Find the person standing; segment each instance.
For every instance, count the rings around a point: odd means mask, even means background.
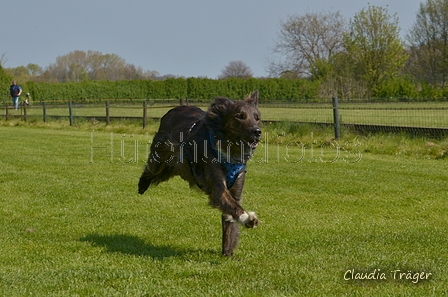
[[[14,107],[15,110],[18,110],[19,102],[19,98],[22,92],[22,88],[18,85],[17,84],[15,80],[12,83],[11,87],[10,85],[10,93]]]

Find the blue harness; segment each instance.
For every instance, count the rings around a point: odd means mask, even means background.
[[[227,188],[229,189],[232,187],[240,173],[246,168],[246,164],[242,163],[236,163],[234,164],[227,161],[225,157],[221,155],[215,147],[216,145],[213,135],[209,133],[210,144],[213,150],[213,154],[220,163],[224,168],[224,172],[226,176],[226,180]],[[195,122],[190,129],[189,132],[191,132],[196,125]],[[195,173],[193,167],[194,166],[190,166],[194,177]],[[200,189],[202,187],[196,182],[196,183]]]
[[[237,163],[233,164],[227,161],[225,157],[221,156],[220,160],[220,164],[224,166],[226,177],[227,188],[230,189],[233,185],[235,182],[241,171],[245,169],[246,165],[247,164],[241,163]],[[215,143],[214,138],[210,133],[210,143],[213,149],[214,154],[217,159],[219,154],[219,153],[217,149],[215,147]]]

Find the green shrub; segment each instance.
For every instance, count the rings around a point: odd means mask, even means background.
[[[312,82],[301,79],[281,79],[277,78],[261,79],[252,78],[248,79],[233,78],[222,80],[217,80],[205,78],[171,78],[161,81],[144,80],[130,81],[85,81],[77,83],[46,83],[28,82],[25,87],[35,101],[72,100],[94,100],[117,99],[175,99],[186,98],[202,100],[209,100],[217,96],[225,96],[234,99],[241,99],[254,90],[260,90],[261,99],[273,100],[306,101],[317,98],[318,82]]]

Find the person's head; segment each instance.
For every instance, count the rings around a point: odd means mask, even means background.
[[[16,85],[17,84],[15,80],[13,80],[12,83],[14,85]]]

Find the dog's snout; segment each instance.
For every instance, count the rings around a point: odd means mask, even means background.
[[[254,136],[259,137],[260,137],[262,132],[260,128],[254,128],[253,131]]]

